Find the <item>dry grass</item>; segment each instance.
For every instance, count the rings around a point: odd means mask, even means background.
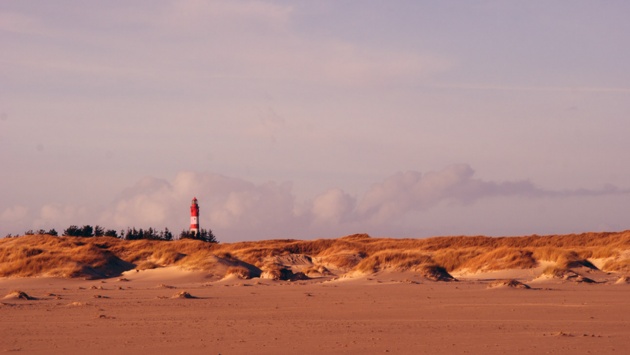
[[[124,270],[176,266],[187,269],[214,272],[221,275],[229,273],[247,277],[258,277],[264,271],[267,275],[281,279],[290,277],[285,270],[303,265],[302,269],[314,274],[321,268],[333,270],[337,273],[354,272],[371,273],[383,270],[410,271],[433,276],[464,269],[474,271],[513,269],[525,269],[535,267],[542,261],[554,262],[558,272],[581,266],[594,267],[587,259],[596,258],[603,260],[603,271],[630,272],[630,231],[615,233],[589,233],[553,236],[504,237],[494,238],[481,236],[469,237],[442,237],[419,239],[372,238],[362,233],[336,239],[323,239],[304,241],[288,239],[224,244],[211,244],[193,240],[183,240],[170,242],[145,240],[129,241],[106,237],[90,238],[58,237],[35,235],[0,240],[0,276],[49,276],[97,278],[118,276]]]
[[[81,277],[95,278],[115,276],[126,270],[133,268],[132,264],[121,259],[109,250],[100,247],[96,244],[83,240],[69,240],[65,237],[39,236],[26,236],[0,241],[0,276],[38,276]]]
[[[274,263],[270,263],[262,267],[262,271],[261,276],[263,278],[275,280],[290,280],[294,279],[294,273],[288,268],[282,265]]]
[[[140,270],[147,270],[159,268],[161,266],[150,260],[144,260],[146,261],[141,261],[136,265],[135,269]]]
[[[320,266],[311,266],[303,269],[302,272],[306,275],[310,277],[314,277],[329,276],[333,275],[333,274],[329,269],[322,265],[318,265]]]
[[[493,282],[487,287],[490,288],[499,288],[504,287],[513,288],[524,289],[528,289],[532,288],[530,286],[519,281],[514,279],[509,279],[507,280],[498,280],[494,282]]]
[[[500,247],[480,254],[468,260],[459,266],[472,271],[502,270],[503,269],[525,269],[532,268],[537,266],[537,261],[533,256],[533,252],[526,250],[507,247]]]
[[[171,298],[176,299],[195,299],[198,298],[194,296],[189,293],[190,292],[184,291],[180,291],[172,296]]]
[[[463,247],[465,248],[454,249],[440,249],[433,252],[432,257],[436,264],[440,265],[450,272],[462,268],[462,265],[479,256],[487,252],[486,249],[471,247]]]
[[[341,252],[336,254],[320,257],[320,263],[346,272],[351,270],[359,264],[365,257],[365,253],[355,252]]]
[[[624,258],[626,259],[622,259],[610,260],[605,263],[603,267],[603,270],[607,271],[622,272],[626,272],[626,273],[630,272],[630,258]]]
[[[421,275],[430,280],[437,281],[458,281],[453,276],[448,273],[446,269],[440,266],[436,265],[427,265],[422,267],[418,270]]]
[[[371,273],[383,270],[406,271],[416,271],[425,266],[433,266],[435,263],[429,254],[416,251],[403,251],[390,249],[377,252],[363,259],[353,270],[367,273]]]
[[[225,276],[235,275],[239,278],[244,279],[249,279],[253,277],[252,274],[249,269],[243,266],[232,266],[227,269]]]

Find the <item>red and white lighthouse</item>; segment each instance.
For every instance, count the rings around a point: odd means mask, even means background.
[[[194,232],[196,236],[199,232],[199,205],[198,205],[196,197],[192,199],[192,203],[190,209],[191,213],[190,226],[190,232]]]

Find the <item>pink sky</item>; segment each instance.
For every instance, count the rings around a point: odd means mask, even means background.
[[[19,1],[0,3],[0,209],[0,236],[41,228],[62,230],[71,224],[99,224],[107,228],[145,227],[187,229],[189,203],[194,195],[200,199],[202,228],[211,228],[221,241],[273,238],[317,238],[364,232],[379,236],[406,237],[463,234],[516,235],[628,229],[626,210],[630,202],[630,139],[630,64],[628,4],[620,0],[601,3],[578,1],[448,3],[416,1],[157,1],[100,3]]]

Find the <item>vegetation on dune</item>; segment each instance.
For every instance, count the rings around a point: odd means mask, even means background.
[[[17,238],[1,240],[0,249],[0,276],[49,276],[72,277],[88,277],[95,278],[116,276],[122,272],[133,268],[133,264],[126,262],[110,251],[92,243],[88,243],[69,241],[64,237],[34,235]]]
[[[458,268],[464,268],[473,271],[485,271],[507,269],[524,269],[536,267],[538,264],[537,260],[533,257],[533,252],[526,249],[507,247],[502,246],[494,249],[489,249],[471,258],[460,264]]]
[[[389,249],[387,250],[379,251],[363,259],[354,269],[355,271],[371,273],[383,270],[409,271],[416,271],[422,267],[427,266],[435,266],[435,263],[429,254],[417,251],[406,251]]]
[[[609,260],[604,264],[603,269],[607,271],[619,272],[623,272],[630,273],[630,257],[625,257],[627,258],[621,258],[610,260]]]
[[[528,285],[520,282],[520,281],[513,279],[509,279],[505,280],[498,280],[491,283],[488,287],[491,288],[505,287],[514,288],[524,289],[528,289],[532,288]]]
[[[0,276],[48,276],[100,278],[117,276],[125,270],[158,268],[168,266],[177,266],[191,270],[204,270],[222,277],[231,274],[242,278],[265,277],[281,279],[299,279],[311,275],[315,277],[348,273],[372,273],[384,271],[407,271],[420,274],[430,279],[447,280],[454,271],[486,271],[506,269],[526,269],[539,266],[543,262],[551,262],[555,265],[547,272],[551,275],[567,275],[564,270],[583,267],[596,268],[590,260],[596,260],[603,271],[630,272],[630,231],[615,233],[587,233],[575,235],[513,237],[494,238],[481,236],[471,237],[442,237],[422,239],[404,239],[374,238],[361,234],[336,239],[300,240],[272,240],[223,244],[209,243],[202,239],[188,239],[172,240],[145,238],[119,238],[94,235],[97,228],[105,234],[105,229],[94,227],[91,232],[92,236],[60,237],[36,234],[0,240]],[[89,228],[75,228],[81,231],[87,233]],[[149,234],[157,232],[149,229]]]
[[[175,239],[171,231],[167,228],[161,231],[151,227],[147,229],[132,227],[125,230],[121,230],[120,234],[116,231],[112,229],[106,229],[98,225],[94,226],[86,225],[79,227],[75,225],[71,225],[63,231],[63,236],[78,237],[100,237],[104,236],[109,237],[119,238],[127,240],[159,240],[170,241]],[[197,232],[186,230],[182,230],[179,235],[179,239],[193,239],[213,243],[218,243],[217,238],[210,229],[201,229]],[[41,229],[35,232],[32,230],[25,231],[24,235],[42,235],[57,236],[58,234],[54,228],[47,231]],[[13,237],[10,233],[5,237],[9,238]]]

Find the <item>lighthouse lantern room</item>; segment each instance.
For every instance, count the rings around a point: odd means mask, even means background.
[[[199,231],[199,206],[196,197],[192,200],[191,208],[190,206],[191,213],[190,228],[190,232],[194,232],[195,235],[198,235]]]

